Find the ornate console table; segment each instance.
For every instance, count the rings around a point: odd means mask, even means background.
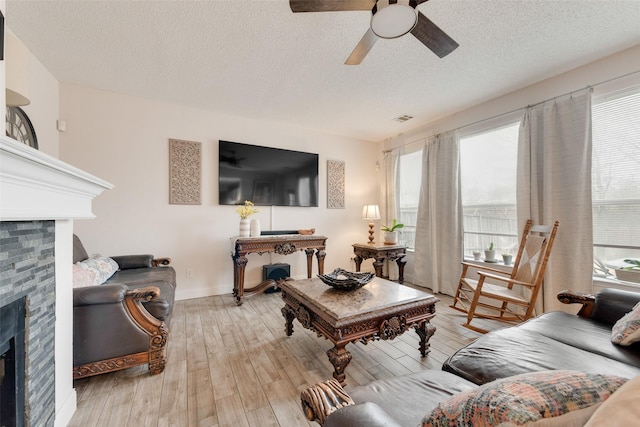
[[[323,275],[324,269],[325,248],[327,237],[319,235],[308,235],[293,234],[289,235],[279,235],[243,238],[234,238],[232,257],[234,267],[234,285],[233,294],[238,305],[242,305],[242,299],[264,291],[275,284],[273,280],[267,280],[252,288],[244,289],[244,275],[247,262],[246,254],[255,253],[262,254],[271,252],[283,255],[287,255],[304,250],[307,256],[307,277],[312,278],[312,258],[315,251],[318,262],[318,273]]]
[[[363,260],[370,258],[374,259],[373,265],[375,269],[376,276],[385,278],[382,274],[382,268],[385,259],[397,262],[399,273],[398,282],[402,284],[403,280],[404,267],[406,263],[405,257],[406,253],[406,246],[400,245],[386,245],[378,246],[370,244],[353,244],[354,252],[355,255],[356,271],[360,271],[361,265]]]

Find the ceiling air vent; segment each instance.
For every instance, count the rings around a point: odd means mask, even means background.
[[[401,123],[403,123],[411,119],[413,119],[413,116],[412,116],[405,114],[392,119],[395,121]]]

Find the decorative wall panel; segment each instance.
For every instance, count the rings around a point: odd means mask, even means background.
[[[174,139],[169,139],[170,190],[169,203],[174,204],[197,205],[201,204],[201,172],[202,164],[201,143]]]
[[[327,208],[332,209],[345,209],[345,162],[343,161],[327,160]]]

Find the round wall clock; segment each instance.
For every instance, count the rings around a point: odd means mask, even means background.
[[[16,140],[32,147],[38,149],[37,139],[34,128],[30,120],[24,111],[19,107],[6,106],[6,135]]]

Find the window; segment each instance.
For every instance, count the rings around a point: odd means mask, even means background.
[[[483,251],[493,242],[496,254],[508,253],[515,256],[518,248],[516,202],[516,177],[519,122],[479,133],[460,138],[460,157],[464,244],[464,257],[471,257],[474,251]]]
[[[422,158],[422,151],[416,151],[400,155],[398,162],[399,173],[397,186],[398,190],[398,200],[400,215],[398,222],[405,224],[403,228],[399,230],[399,243],[407,246],[409,250],[415,249],[415,237],[419,196],[421,182]]]
[[[613,278],[615,268],[626,266],[624,259],[640,259],[640,86],[631,90],[612,94],[594,99],[592,110],[592,139],[593,143],[592,160],[593,239],[594,245],[594,272],[596,276]]]

